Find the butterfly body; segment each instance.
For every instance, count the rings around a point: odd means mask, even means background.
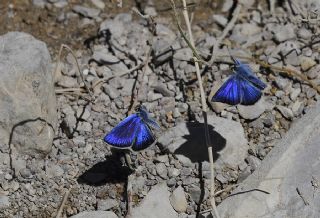
[[[130,149],[134,151],[139,151],[144,149],[150,146],[155,143],[156,139],[151,130],[150,126],[154,128],[159,129],[160,127],[149,115],[145,107],[141,106],[138,110],[138,112],[129,116],[122,121],[115,127],[104,137],[104,141],[108,144],[114,147],[121,149]]]
[[[249,65],[241,63],[238,59],[233,59],[235,64],[235,69],[234,67],[235,74],[231,75],[227,80],[218,90],[213,97],[211,101],[223,102],[232,105],[240,104],[247,105],[251,105],[255,103],[255,102],[259,100],[262,94],[262,90],[266,88],[266,86],[260,79],[255,76],[249,66]]]

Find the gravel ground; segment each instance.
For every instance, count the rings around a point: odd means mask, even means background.
[[[87,85],[93,88],[94,101],[88,101],[88,94],[76,92],[57,94],[58,116],[58,126],[51,153],[44,159],[36,159],[24,155],[19,163],[21,171],[14,180],[9,169],[0,178],[0,192],[7,193],[10,205],[0,211],[0,217],[53,217],[67,188],[71,191],[66,207],[67,217],[83,211],[97,210],[112,210],[120,217],[124,216],[126,209],[125,193],[127,177],[131,170],[125,166],[122,153],[111,149],[103,141],[103,136],[125,117],[131,105],[133,89],[141,86],[138,98],[162,127],[162,131],[158,133],[160,143],[144,151],[131,155],[136,167],[136,178],[133,184],[133,196],[134,204],[139,203],[153,186],[164,181],[172,191],[181,186],[187,197],[187,207],[180,211],[181,217],[191,217],[201,211],[209,208],[208,194],[209,174],[208,162],[189,159],[175,151],[170,153],[170,140],[179,136],[175,128],[183,123],[201,120],[202,115],[197,81],[193,64],[190,60],[192,53],[180,37],[170,18],[157,13],[158,8],[148,4],[144,8],[146,13],[156,15],[156,34],[148,44],[151,34],[147,21],[128,11],[127,6],[114,16],[101,13],[107,9],[74,1],[68,5],[64,5],[64,1],[32,1],[41,8],[43,3],[49,8],[44,16],[54,15],[61,19],[59,24],[45,28],[56,34],[57,42],[73,45]],[[231,163],[240,163],[235,165],[229,164],[223,159],[223,164],[217,165],[216,176],[217,191],[242,181],[254,171],[276,142],[283,137],[290,127],[291,123],[298,119],[320,99],[319,93],[304,82],[281,73],[275,73],[254,63],[249,63],[261,80],[268,85],[261,100],[252,106],[230,106],[220,103],[207,102],[210,108],[208,113],[211,118],[222,117],[220,132],[236,122],[239,127],[234,129],[234,134],[223,135],[227,142],[235,141],[233,148],[237,146],[239,134],[244,133],[244,144],[247,148],[244,156],[232,156]],[[250,1],[242,1],[245,3],[234,26],[223,42],[231,48],[231,53],[236,56],[252,56],[275,66],[288,66],[300,71],[316,84],[320,85],[319,62],[320,44],[313,43],[319,41],[319,27],[312,20],[306,21],[302,20],[300,15],[293,15],[285,5],[278,5],[272,14],[265,5],[256,4],[250,5]],[[228,22],[233,1],[225,1],[220,12],[201,20],[199,18],[192,24],[197,49],[209,59],[213,44]],[[202,69],[205,92],[210,97],[213,93],[231,73],[231,64],[226,46],[221,46],[216,52],[216,58],[213,64]],[[63,62],[61,74],[56,75],[56,90],[79,87],[76,65],[70,53]],[[138,79],[142,71],[141,67],[131,72],[129,70],[144,63],[149,50],[150,44],[152,48],[151,59],[141,83]],[[48,38],[43,34],[39,38],[47,42],[52,54],[56,54],[57,44],[51,34]],[[62,37],[64,28],[58,26],[66,23],[75,24],[74,30],[68,30],[66,37]],[[229,192],[224,192],[216,197],[217,204],[227,197]],[[160,138],[168,131],[173,131],[172,138]],[[89,38],[93,40],[86,40],[87,48],[75,44]],[[8,148],[0,148],[0,153],[6,154]],[[105,81],[95,86],[99,80]],[[5,30],[18,28],[14,26]]]

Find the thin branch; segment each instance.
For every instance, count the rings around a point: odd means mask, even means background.
[[[82,88],[67,88],[63,89],[55,89],[55,93],[57,94],[61,94],[71,92],[72,92],[86,93],[86,90]]]
[[[236,185],[231,185],[227,187],[226,188],[216,192],[215,195],[216,196],[224,192],[228,192],[232,190],[231,189],[236,187],[240,185],[238,184],[234,184]]]
[[[214,213],[216,217],[216,218],[220,218],[216,207],[215,200],[214,191],[215,189],[214,178],[215,180],[214,171],[213,155],[208,128],[207,117],[207,110],[206,99],[201,77],[199,64],[197,60],[201,60],[201,58],[198,54],[195,48],[195,45],[192,33],[190,21],[187,9],[187,5],[185,0],[182,0],[183,8],[183,14],[186,25],[188,30],[188,34],[190,39],[190,42],[188,39],[183,33],[176,11],[175,6],[175,4],[173,0],[171,0],[171,1],[175,15],[175,19],[178,26],[178,28],[181,34],[193,52],[194,57],[193,58],[195,61],[195,65],[197,78],[199,82],[199,85],[201,100],[202,109],[204,121],[205,139],[208,150],[209,159],[210,165],[211,180],[210,189],[210,200],[212,209],[212,213]]]
[[[188,39],[181,26],[179,19],[178,13],[177,13],[175,4],[173,0],[171,0],[171,6],[173,10],[174,14],[174,16],[173,16],[176,23],[179,31],[181,35],[187,44],[190,49],[192,50],[193,54],[198,60],[202,60],[201,56],[198,53],[194,45],[194,43],[193,43]]]
[[[254,58],[251,58],[251,60],[257,63],[263,67],[278,71],[278,72],[282,72],[286,74],[291,77],[295,77],[307,83],[308,84],[320,94],[320,86],[319,86],[314,82],[313,81],[308,79],[307,76],[298,71],[291,69],[287,67],[279,67],[271,65],[263,61],[258,60]]]
[[[68,189],[65,193],[63,197],[62,201],[59,207],[59,209],[57,213],[56,218],[60,218],[62,214],[64,207],[70,193],[70,189]]]
[[[105,78],[100,79],[98,80],[93,84],[92,85],[92,89],[95,90],[93,89],[101,83],[103,83],[107,82],[112,79],[116,77],[122,77],[135,71],[139,69],[144,66],[144,62],[140,64],[139,64],[132,68],[124,72],[119,73],[115,73],[115,75]]]
[[[61,64],[60,66],[61,60],[62,50],[65,49],[69,52],[70,52],[73,57],[74,57],[79,74],[80,77],[83,83],[85,88],[89,94],[92,99],[93,99],[93,95],[90,89],[87,85],[84,78],[82,73],[81,72],[79,64],[76,56],[72,49],[68,46],[64,44],[63,43],[60,47],[60,48],[58,56],[58,63],[57,63],[55,71],[55,75],[57,75],[61,70]]]

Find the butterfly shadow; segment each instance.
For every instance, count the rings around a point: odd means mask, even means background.
[[[201,212],[200,214],[201,205],[204,199],[205,193],[205,183],[203,178],[202,165],[203,161],[209,161],[208,154],[208,149],[206,143],[204,129],[205,128],[204,124],[197,121],[192,122],[185,123],[188,130],[189,134],[182,137],[187,141],[174,151],[174,155],[182,155],[190,159],[194,163],[198,163],[199,180],[200,190],[201,190],[200,195],[199,202],[195,202],[197,206],[196,211],[196,217],[198,218],[202,217]],[[220,156],[218,152],[224,149],[226,145],[226,139],[221,135],[215,131],[213,126],[208,124],[208,130],[210,138],[210,142],[209,142],[212,147],[213,153],[213,161],[216,161]]]
[[[206,145],[204,129],[204,124],[197,121],[191,122],[186,123],[187,128],[189,133],[188,135],[184,135],[183,138],[187,140],[173,152],[177,155],[182,155],[190,159],[193,163],[197,163],[205,161],[209,161],[208,154],[208,149]],[[208,124],[208,129],[212,148],[213,152],[213,160],[216,161],[219,157],[219,151],[223,150],[226,145],[226,139],[221,135],[215,131],[213,126]]]
[[[123,153],[120,151],[112,151],[112,154],[109,156],[107,156],[105,161],[97,163],[92,167],[79,176],[77,180],[79,184],[85,184],[93,186],[100,186],[104,185],[108,183],[114,184],[121,183],[127,183],[128,176],[133,172],[130,168],[122,164],[121,157],[122,159]]]

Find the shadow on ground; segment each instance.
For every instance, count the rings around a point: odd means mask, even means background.
[[[126,183],[128,177],[133,171],[129,169],[130,168],[122,164],[121,158],[123,154],[124,153],[115,151],[116,152],[112,152],[112,155],[106,157],[106,161],[100,162],[96,164],[85,172],[80,176],[79,177],[77,181],[81,184],[85,184],[95,186],[99,186],[103,185],[107,183]]]
[[[208,156],[208,149],[206,145],[205,138],[204,128],[204,124],[196,121],[194,122],[190,122],[186,123],[189,133],[189,135],[184,135],[183,138],[188,140],[175,150],[174,154],[180,154],[188,158],[193,162],[209,161]],[[219,133],[215,131],[213,125],[208,125],[209,134],[210,136],[210,140],[213,150],[213,160],[216,161],[219,157],[219,151],[223,150],[226,145],[226,139],[219,134]]]

